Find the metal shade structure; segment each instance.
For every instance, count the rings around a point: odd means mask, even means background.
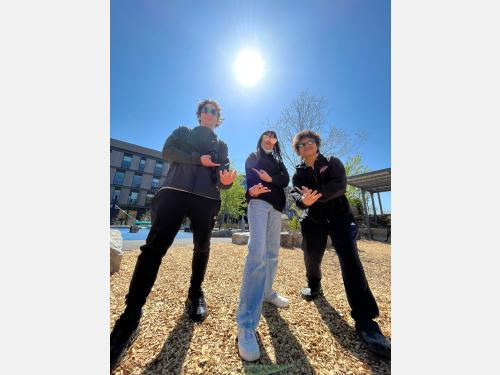
[[[347,183],[352,186],[360,189],[362,193],[363,206],[364,210],[364,218],[368,231],[369,237],[373,239],[373,236],[370,228],[368,214],[367,205],[365,195],[366,192],[370,193],[374,212],[375,223],[378,223],[376,207],[373,194],[377,193],[380,211],[383,216],[382,206],[380,197],[380,193],[391,191],[391,168],[378,170],[353,176],[348,176]],[[389,228],[388,238],[390,234],[390,230]]]
[[[370,193],[377,193],[391,191],[391,168],[388,168],[380,170],[357,175],[348,177],[348,184]]]

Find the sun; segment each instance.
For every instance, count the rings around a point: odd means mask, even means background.
[[[261,79],[264,69],[264,62],[259,52],[254,50],[243,50],[238,56],[235,61],[234,66],[234,71],[239,82],[244,85],[250,86],[254,85]]]

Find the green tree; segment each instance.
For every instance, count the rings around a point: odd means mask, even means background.
[[[369,172],[369,169],[363,164],[361,155],[357,154],[348,158],[344,165],[346,172],[346,176],[352,176],[360,174]],[[346,196],[348,199],[351,206],[363,208],[362,199],[362,195],[361,190],[348,184],[346,191]],[[367,201],[367,206],[369,203]]]
[[[287,230],[293,233],[298,233],[300,230],[300,219],[302,211],[298,208],[297,207],[295,203],[291,203],[290,209],[293,213],[293,216],[289,219],[287,221]]]
[[[139,219],[139,221],[149,221],[150,223],[151,219],[151,212],[150,210],[146,210],[141,216]]]
[[[238,174],[230,189],[221,189],[221,207],[219,213],[220,216],[222,216],[222,220],[226,222],[226,229],[228,226],[228,219],[233,218],[240,218],[244,212],[244,208],[246,207],[245,194],[246,192],[244,182],[245,184],[245,175]]]

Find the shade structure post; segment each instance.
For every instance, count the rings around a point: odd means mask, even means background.
[[[375,205],[373,192],[370,192],[371,200],[374,213],[374,216],[375,224],[378,224],[378,221],[376,209]]]
[[[381,216],[382,215],[384,215],[381,202],[380,193],[381,192],[377,192],[378,199],[380,211]]]
[[[367,227],[369,239],[373,239],[369,223],[368,211],[367,206],[365,194],[365,192],[362,188],[361,190],[362,194],[362,200],[364,211],[364,218],[365,224]]]

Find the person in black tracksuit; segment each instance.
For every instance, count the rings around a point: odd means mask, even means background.
[[[220,188],[229,188],[236,177],[235,171],[226,170],[229,165],[227,145],[217,138],[213,130],[222,122],[220,107],[215,101],[208,99],[199,103],[197,113],[200,125],[192,129],[182,126],[175,130],[167,139],[163,148],[163,157],[170,165],[165,181],[153,199],[151,208],[152,216],[152,225],[145,244],[140,248],[141,252],[137,260],[126,298],[126,308],[117,321],[111,334],[111,369],[116,366],[128,347],[136,337],[143,307],[156,279],[163,257],[173,242],[185,217],[190,218],[193,234],[194,251],[192,261],[192,275],[186,303],[189,315],[195,321],[203,321],[208,313],[204,296],[201,286],[205,275],[209,257],[211,233],[220,208]]]
[[[359,256],[356,242],[358,230],[346,195],[347,179],[343,164],[338,158],[332,157],[327,158],[318,151],[321,141],[319,134],[306,130],[295,135],[293,142],[294,149],[304,162],[296,166],[296,171],[292,178],[293,188],[291,195],[298,208],[305,210],[305,217],[300,221],[303,238],[302,246],[308,286],[301,291],[302,298],[310,301],[322,294],[321,281],[321,264],[329,235],[339,258],[343,281],[352,316],[356,323],[356,331],[369,350],[384,357],[390,357],[390,343],[383,335],[378,325],[374,320],[379,314],[378,306],[368,284]]]

